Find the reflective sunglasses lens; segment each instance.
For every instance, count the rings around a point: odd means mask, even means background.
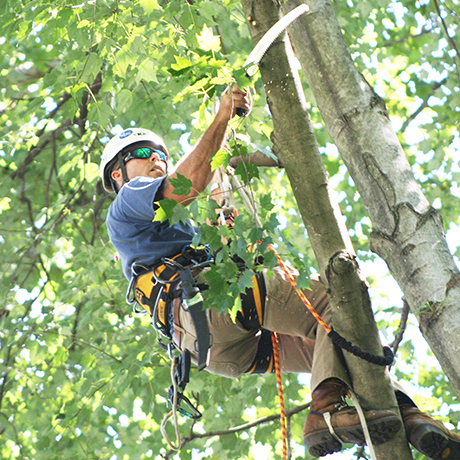
[[[136,159],[145,159],[150,158],[152,151],[152,149],[148,147],[142,147],[134,150],[131,154],[132,157]]]
[[[168,159],[166,155],[163,151],[162,151],[158,149],[154,149],[154,151],[158,156],[160,160],[165,162],[166,164]]]
[[[132,159],[149,159],[153,151],[158,156],[161,161],[167,162],[168,158],[166,154],[162,151],[158,149],[155,149],[151,147],[140,147],[128,153],[124,160],[125,164]]]

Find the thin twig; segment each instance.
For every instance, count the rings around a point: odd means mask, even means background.
[[[202,433],[193,432],[189,435],[182,438],[181,449],[187,444],[195,439],[199,439],[238,433],[239,432],[246,431],[256,426],[275,421],[281,417],[279,413],[258,419],[252,422],[249,422],[245,424],[223,430],[219,430]],[[286,412],[286,416],[288,419],[294,415],[307,409],[310,407],[310,402],[293,408]],[[163,455],[163,459],[168,459],[172,455],[177,454],[177,451],[170,450]]]
[[[395,334],[395,338],[392,344],[390,345],[393,350],[393,352],[395,355],[403,338],[403,336],[407,326],[408,316],[410,311],[410,307],[406,299],[403,299],[404,305],[403,303],[403,308],[401,312],[401,319],[399,327],[397,333]]]
[[[451,46],[456,52],[457,59],[459,55],[459,51],[457,46],[455,42],[448,32],[448,28],[446,23],[442,15],[441,9],[439,5],[438,0],[434,0],[434,2],[438,15],[440,19],[448,40]],[[458,68],[458,66],[455,66],[458,79],[459,79],[460,82],[460,74]]]
[[[402,133],[406,130],[408,126],[425,108],[429,107],[428,105],[428,101],[429,99],[435,92],[438,89],[444,84],[446,83],[446,79],[443,80],[432,85],[431,86],[431,92],[425,99],[415,112],[414,112],[406,119],[401,128],[400,131]]]

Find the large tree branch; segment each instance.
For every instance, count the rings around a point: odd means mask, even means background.
[[[29,164],[40,154],[41,154],[45,147],[50,143],[52,138],[50,133],[49,135],[30,150],[21,164],[15,172],[11,176],[13,180],[17,178],[23,178],[26,170]],[[57,137],[63,132],[67,130],[72,123],[71,120],[67,120],[52,132]],[[42,133],[38,137],[44,134]]]
[[[66,120],[58,127],[36,145],[30,149],[25,158],[19,167],[11,176],[14,179],[18,177],[22,178],[24,175],[28,165],[46,148],[51,141],[53,134],[57,139],[60,134],[68,129],[72,126],[73,122],[72,120]],[[96,78],[93,84],[83,96],[80,108],[80,116],[77,121],[80,127],[80,135],[84,134],[85,130],[84,126],[87,116],[87,106],[91,98],[100,91],[102,84],[102,77],[100,72]],[[66,93],[62,97],[56,107],[46,117],[48,121],[54,118],[69,99],[71,99],[71,94]],[[44,123],[44,127],[36,131],[35,136],[40,140],[46,133],[46,128],[48,123]]]

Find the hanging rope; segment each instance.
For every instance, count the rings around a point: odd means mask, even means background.
[[[287,460],[287,439],[286,416],[280,366],[278,344],[279,342],[277,333],[273,332],[272,331],[271,336],[273,348],[276,378],[277,382],[278,395],[280,404],[280,413],[283,449],[282,460]],[[239,192],[247,208],[253,217],[256,225],[261,228],[262,225],[257,212],[256,203],[251,193],[241,183],[235,175],[231,173],[231,178]],[[227,181],[221,180],[219,184],[219,188],[224,197],[230,192],[231,188],[228,176],[222,168],[218,173],[221,177],[226,177]]]
[[[287,460],[287,441],[286,418],[286,414],[282,384],[281,377],[280,365],[279,360],[279,352],[278,348],[279,340],[277,332],[272,332],[271,336],[272,340],[274,356],[275,368],[277,384],[281,413],[281,423],[282,437],[283,449],[282,460]]]

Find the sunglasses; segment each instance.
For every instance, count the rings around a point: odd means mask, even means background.
[[[150,147],[141,147],[133,150],[129,152],[127,156],[123,160],[125,164],[129,161],[133,159],[149,159],[154,152],[157,155],[160,161],[167,163],[168,159],[167,155],[161,150]]]

